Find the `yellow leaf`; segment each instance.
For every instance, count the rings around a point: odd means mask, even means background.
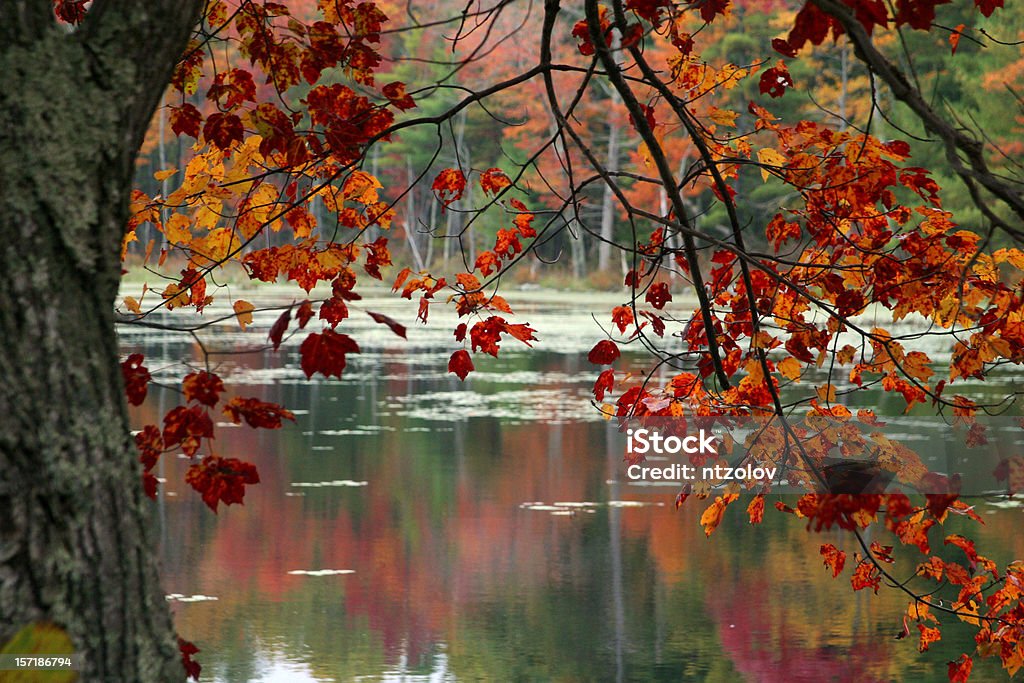
[[[10,661],[16,656],[40,656],[69,655],[75,652],[74,645],[65,631],[59,626],[44,622],[36,622],[24,626],[3,644],[0,654]],[[25,683],[71,683],[78,680],[78,673],[73,671],[40,670],[26,670],[19,672],[5,672],[4,681],[17,681]]]
[[[851,345],[846,345],[836,353],[836,361],[841,365],[849,364],[854,359],[857,349]]]
[[[197,254],[217,263],[223,262],[231,256],[237,256],[242,244],[231,228],[219,228],[210,232],[206,238],[193,240],[192,247]]]
[[[1009,342],[1005,339],[988,335],[976,335],[971,342],[976,342],[980,352],[981,359],[985,362],[990,362],[1000,357],[1007,358],[1013,358],[1013,353],[1012,348]]]
[[[172,176],[179,171],[177,168],[169,168],[167,169],[161,170],[154,173],[154,178],[158,181],[162,181]]]
[[[253,320],[252,311],[254,310],[254,306],[249,302],[242,300],[237,300],[233,305],[233,309],[237,317],[241,329],[245,330],[247,325],[252,324]]]
[[[757,151],[758,160],[760,164],[771,167],[784,167],[786,160],[783,155],[773,148],[762,148]],[[762,168],[761,173],[763,180],[766,182],[770,174],[768,168]]]
[[[127,254],[128,244],[131,242],[138,241],[136,231],[132,230],[124,233],[122,241],[120,258],[122,262],[125,260]]]
[[[221,219],[224,212],[223,207],[223,202],[219,199],[209,194],[204,194],[201,199],[202,204],[195,212],[195,226],[201,228],[208,230],[213,230]]]
[[[130,296],[126,296],[123,302],[125,307],[131,312],[135,314],[141,314],[141,308],[139,302],[135,298]]]
[[[723,126],[736,127],[736,120],[738,116],[738,112],[727,110],[723,110],[711,105],[709,112],[710,118],[716,123]]]
[[[818,397],[822,402],[833,403],[836,401],[836,390],[835,386],[831,384],[817,387],[816,392]]]
[[[164,224],[163,231],[168,241],[172,244],[186,244],[192,241],[192,235],[190,229],[190,221],[188,217],[182,214],[175,213]]]
[[[646,168],[652,168],[654,164],[653,158],[646,143],[641,143],[638,148],[638,153]]]
[[[190,293],[188,289],[183,289],[175,283],[170,283],[161,294],[165,301],[168,310],[172,310],[177,307],[188,305],[190,301]]]
[[[997,263],[1008,262],[1020,270],[1024,270],[1024,253],[1014,247],[1007,249],[1001,249],[993,253],[993,257]]]
[[[930,366],[931,360],[924,352],[912,351],[906,354],[903,364],[903,368],[907,375],[922,382],[926,382],[935,373]]]
[[[792,357],[788,357],[778,363],[777,366],[778,371],[785,377],[791,380],[798,382],[801,374],[801,365],[799,361]]]

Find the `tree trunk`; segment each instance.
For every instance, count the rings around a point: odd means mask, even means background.
[[[56,25],[47,2],[10,2],[0,12],[0,251],[0,332],[6,344],[0,366],[0,644],[30,622],[50,622],[65,630],[84,661],[83,681],[180,681],[184,679],[168,609],[157,579],[157,564],[135,449],[131,444],[112,312],[120,275],[120,251],[136,153],[153,112],[198,15],[200,2],[163,0],[145,3],[95,0],[85,23],[73,32]]]

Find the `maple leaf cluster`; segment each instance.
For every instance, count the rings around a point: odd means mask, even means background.
[[[194,459],[206,441],[210,449],[215,435],[210,410],[218,405],[225,390],[223,380],[216,374],[207,371],[191,372],[183,378],[181,388],[187,404],[174,407],[164,415],[162,431],[157,425],[148,424],[135,434],[135,443],[143,469],[142,482],[146,496],[156,498],[158,482],[152,472],[161,455],[177,447],[187,456]],[[211,454],[192,464],[186,474],[186,481],[201,495],[204,502],[215,512],[221,502],[227,505],[243,503],[245,485],[259,483],[258,473],[253,465],[233,458],[224,458]],[[222,413],[237,425],[244,421],[253,428],[279,429],[283,426],[282,420],[294,420],[294,414],[279,405],[254,398],[234,397],[225,404]],[[143,364],[142,354],[131,354],[124,364],[126,380],[126,393],[133,404],[141,405],[147,392],[150,374]]]

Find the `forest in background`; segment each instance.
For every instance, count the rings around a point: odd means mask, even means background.
[[[537,245],[529,266],[511,271],[514,280],[560,287],[618,288],[628,270],[627,251],[615,245],[631,245],[627,216],[605,183],[592,183],[579,189],[580,209],[566,212],[570,191],[558,144],[536,151],[558,130],[544,99],[543,83],[534,79],[467,108],[435,130],[419,126],[401,132],[386,145],[372,145],[363,169],[384,183],[381,196],[395,211],[388,235],[395,264],[418,270],[470,267],[494,239],[504,210],[495,205],[479,213],[488,200],[477,182],[469,182],[462,197],[445,208],[430,183],[444,167],[462,167],[472,181],[488,169],[500,169],[511,178],[522,173],[520,198],[541,212],[545,207],[565,228]],[[808,120],[871,133],[882,140],[901,139],[911,143],[913,164],[927,170],[943,191],[942,202],[965,229],[983,232],[985,219],[944,159],[943,143],[933,140],[879,79],[873,81],[847,41],[805,47],[805,55],[790,64],[793,89],[763,92],[758,79],[777,59],[766,47],[791,26],[799,3],[776,0],[737,0],[728,15],[706,26],[694,12],[689,15],[703,47],[700,56],[681,61],[668,36],[653,34],[645,49],[666,72],[688,71],[698,95],[691,106],[697,115],[714,121],[718,134],[752,130],[754,115],[745,113],[753,101],[784,121]],[[1024,39],[1024,14],[1003,11],[987,19],[968,5],[941,5],[934,25],[948,30],[888,32],[876,42],[915,79],[937,110],[969,115],[963,125],[980,131],[1000,153],[988,160],[994,170],[1010,174],[1018,172],[1024,122],[1016,103],[1024,101],[1024,61],[1016,50],[999,48]],[[432,85],[410,92],[417,106],[395,119],[440,115],[470,93],[519,74],[537,59],[535,37],[541,29],[542,6],[526,1],[509,4],[495,21],[444,22],[464,10],[459,2],[378,3],[392,22],[382,36],[377,81]],[[651,163],[614,90],[602,82],[584,92],[574,120],[581,137],[611,172],[649,176]],[[208,96],[214,75],[201,76],[198,66],[183,103],[177,91],[163,100],[138,159],[136,186],[153,198],[168,195],[168,180],[160,170],[186,167],[194,151],[174,129],[172,107],[190,103],[206,116],[218,110],[217,98]],[[762,227],[773,214],[798,199],[793,188],[753,166],[741,169],[732,187],[743,200],[736,205],[755,247],[767,244]],[[723,239],[729,232],[728,218],[706,175],[699,175],[683,189],[683,197],[700,230]],[[659,124],[655,129],[682,178],[699,157],[684,128]],[[619,182],[632,202],[662,216],[669,213],[664,189],[625,178]],[[132,255],[157,254],[167,247],[165,236],[148,222],[130,248]],[[310,88],[302,83],[290,89],[281,107],[296,113],[295,128],[310,126],[302,100]],[[585,64],[570,32],[555,31],[559,62]],[[288,243],[293,239],[277,220],[248,250]],[[323,72],[319,84],[345,83],[371,99],[379,99],[369,87],[360,91],[341,67]],[[553,75],[560,90],[575,92],[581,75],[563,71]],[[232,64],[237,56],[213,51],[203,56],[207,66]],[[315,1],[289,2],[293,16],[315,15]],[[317,197],[309,208],[317,224],[334,219]],[[271,95],[274,84],[255,83],[259,101]],[[166,272],[175,279],[179,263],[172,256]],[[586,163],[574,149],[569,160],[578,168]],[[381,231],[372,225],[366,235],[371,242]]]

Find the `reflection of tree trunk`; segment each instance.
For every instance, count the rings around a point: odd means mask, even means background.
[[[615,680],[619,683],[624,680],[624,647],[626,635],[625,631],[624,598],[621,541],[622,537],[621,518],[621,507],[609,507],[609,526],[612,579],[612,586],[614,630],[614,645],[616,668]],[[619,472],[621,460],[621,452],[616,449],[615,436],[617,432],[613,423],[608,421],[605,431],[606,439],[606,455],[608,466],[609,496],[611,500],[618,500],[620,493]]]
[[[0,258],[6,274],[0,281],[0,333],[8,347],[0,357],[0,583],[0,646],[21,627],[36,622],[52,622],[67,632],[84,662],[83,681],[177,682],[184,678],[166,602],[158,584],[151,515],[155,510],[142,494],[138,455],[130,436],[113,311],[120,278],[120,253],[136,157],[146,129],[202,5],[198,0],[154,0],[146,3],[112,3],[73,36],[55,24],[51,8],[38,3],[5,4],[0,25],[0,174]]]
[[[601,241],[598,246],[598,262],[597,266],[600,271],[605,271],[610,267],[611,249],[611,243],[614,238],[615,214],[615,198],[611,187],[607,183],[604,188],[600,231]],[[616,119],[621,99],[617,92],[613,92],[608,111],[607,123],[608,127],[608,140],[605,166],[609,174],[617,173],[619,166],[619,142],[621,127]]]

